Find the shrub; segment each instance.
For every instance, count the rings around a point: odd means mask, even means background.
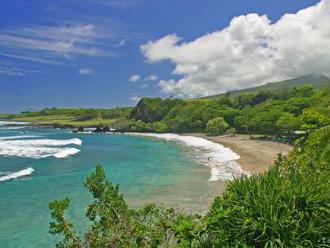
[[[324,128],[313,135],[301,149],[296,149],[287,157],[279,155],[270,171],[265,174],[239,178],[229,183],[224,195],[216,198],[205,219],[207,232],[210,242],[216,247],[326,247],[330,233],[330,185],[329,181],[330,175],[329,162],[326,155],[321,156],[328,145],[324,141],[329,135],[329,129]],[[320,144],[316,148],[316,142]]]
[[[222,117],[219,117],[212,119],[207,122],[206,131],[208,134],[213,135],[217,135],[222,134],[227,130],[229,126],[227,122]]]
[[[195,235],[196,217],[176,211],[172,208],[159,207],[154,204],[148,204],[141,209],[135,210],[129,209],[120,191],[118,185],[113,185],[110,181],[106,179],[105,172],[102,166],[97,166],[94,172],[86,179],[85,186],[91,194],[93,198],[93,202],[87,207],[86,216],[90,221],[91,225],[87,232],[82,237],[78,236],[73,224],[66,219],[65,213],[69,206],[70,200],[66,198],[62,200],[56,200],[49,203],[49,207],[53,220],[50,224],[49,232],[62,238],[56,245],[58,247],[69,247],[74,248],[93,247],[168,247],[173,244],[180,243],[187,245],[195,241]]]

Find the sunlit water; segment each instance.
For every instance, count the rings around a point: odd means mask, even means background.
[[[172,207],[183,208],[201,212],[206,210],[212,198],[222,190],[224,183],[220,181],[216,182],[210,182],[210,168],[196,161],[198,151],[179,145],[172,141],[157,140],[152,138],[129,135],[91,134],[74,134],[70,130],[14,128],[4,126],[0,126],[0,247],[50,247],[54,245],[54,239],[48,232],[50,218],[48,204],[50,200],[68,197],[72,199],[69,214],[69,218],[78,224],[78,228],[82,230],[88,224],[84,217],[85,206],[90,202],[90,198],[83,186],[84,179],[94,170],[96,164],[102,164],[106,170],[107,176],[112,182],[120,184],[120,188],[131,207],[138,207],[147,202],[163,203]]]

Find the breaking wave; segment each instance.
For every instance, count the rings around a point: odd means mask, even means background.
[[[63,140],[49,139],[41,139],[43,138],[35,139],[30,139],[39,137],[37,136],[8,136],[6,137],[0,137],[0,156],[12,156],[32,158],[37,159],[47,157],[65,158],[76,153],[80,152],[80,150],[74,147],[68,145],[73,145],[80,146],[82,143],[81,139],[75,138]]]
[[[165,134],[143,133],[134,133],[134,135],[152,137],[160,139],[164,139],[168,141],[173,141],[178,142],[186,146],[192,147],[199,151],[196,155],[198,161],[208,166],[211,170],[211,174],[210,181],[225,180],[231,180],[239,176],[248,174],[247,172],[243,171],[237,160],[241,157],[230,149],[220,144],[207,140],[203,138],[191,136],[183,136],[175,134]]]
[[[22,122],[8,121],[0,121],[0,126],[4,126],[17,125],[25,125],[29,123],[27,122]]]
[[[14,179],[27,176],[31,175],[34,171],[34,169],[30,167],[27,168],[22,170],[21,170],[17,172],[11,173],[4,176],[0,176],[0,182],[3,181],[11,180]],[[3,175],[2,172],[1,175]]]

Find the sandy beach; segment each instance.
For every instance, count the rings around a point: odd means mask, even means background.
[[[211,141],[219,143],[229,148],[236,153],[240,155],[238,162],[241,166],[243,170],[248,171],[254,173],[261,173],[267,171],[278,153],[287,154],[291,149],[290,145],[269,141],[251,140],[248,135],[237,135],[233,137],[228,135],[216,136],[208,136],[204,134],[188,134],[190,135],[204,138]]]

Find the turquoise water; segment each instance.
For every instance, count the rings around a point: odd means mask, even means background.
[[[69,130],[43,129],[9,129],[0,126],[0,178],[30,167],[35,171],[29,176],[0,182],[0,247],[51,247],[54,243],[53,237],[48,234],[49,220],[48,201],[68,196],[72,200],[69,216],[72,220],[78,223],[78,227],[82,229],[87,223],[84,218],[84,210],[90,199],[88,194],[83,187],[83,182],[86,177],[94,169],[96,164],[102,164],[106,171],[108,178],[114,182],[120,184],[120,188],[131,207],[138,207],[147,202],[154,202],[163,203],[171,206],[202,211],[206,209],[211,199],[219,189],[219,185],[208,181],[210,174],[208,168],[196,162],[193,158],[194,151],[187,150],[173,142],[166,142],[149,138],[126,135],[96,134],[74,134]],[[69,140],[69,144],[53,145],[57,149],[71,149],[72,155],[62,158],[52,156],[44,157],[53,153],[43,144],[53,140],[60,143]],[[76,139],[83,141],[80,146]],[[47,138],[46,142],[37,143]]]

